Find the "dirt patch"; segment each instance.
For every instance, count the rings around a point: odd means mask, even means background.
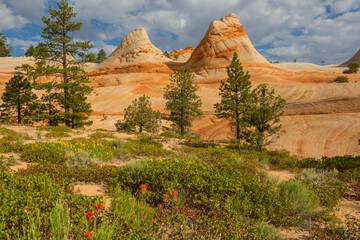
[[[338,217],[343,223],[346,222],[347,218],[353,218],[360,219],[360,201],[344,199],[338,204],[334,213],[336,217]]]
[[[308,239],[310,236],[309,231],[304,229],[294,228],[288,228],[286,229],[280,229],[279,232],[281,239],[288,240],[297,240]]]
[[[105,208],[110,208],[111,203],[111,199],[109,195],[105,193],[106,189],[105,186],[101,185],[82,184],[78,184],[74,186],[75,192],[88,196],[104,196],[105,198]]]
[[[268,173],[270,177],[274,177],[278,178],[280,182],[285,181],[292,179],[299,176],[298,175],[298,174],[287,171],[272,170],[268,170],[267,173]]]

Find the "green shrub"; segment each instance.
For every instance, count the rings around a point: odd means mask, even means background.
[[[265,239],[268,240],[276,240],[280,238],[279,234],[277,230],[274,226],[267,224],[263,222],[260,222],[256,224],[256,230],[259,234],[261,236]]]
[[[64,151],[64,161],[66,165],[70,168],[88,168],[92,166],[98,162],[98,160],[90,155],[89,152],[86,151],[82,149],[80,149],[76,151],[74,151],[69,148],[65,148]]]
[[[95,140],[99,139],[108,138],[115,138],[114,133],[112,132],[96,132],[89,135],[90,138]]]
[[[333,81],[333,82],[340,83],[345,83],[349,82],[348,79],[348,77],[344,76],[337,76]]]
[[[312,217],[319,209],[319,201],[315,193],[299,180],[292,179],[287,181],[281,182],[278,187],[279,195],[287,209],[287,215],[299,217],[302,219]]]
[[[45,137],[50,138],[62,138],[71,137],[71,135],[65,132],[59,132],[51,131],[53,132],[49,132],[45,134]]]
[[[151,208],[146,202],[139,200],[135,199],[128,190],[122,190],[120,186],[117,186],[112,196],[111,208],[111,212],[113,215],[114,223],[116,221],[115,230],[119,236],[125,237],[129,237],[134,234],[142,235],[146,235],[150,230],[151,223],[152,223],[155,216],[155,209]]]

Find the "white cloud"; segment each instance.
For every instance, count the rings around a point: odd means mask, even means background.
[[[21,16],[16,16],[11,9],[8,8],[3,1],[0,0],[0,20],[1,18],[0,25],[0,31],[12,29],[20,28],[24,26],[28,21],[24,18]]]
[[[178,48],[183,48],[190,44],[196,46],[204,35],[211,21],[216,20],[232,12],[236,14],[244,27],[255,47],[267,57],[272,60],[289,61],[296,58],[300,61],[308,61],[320,64],[323,59],[327,63],[345,61],[353,55],[360,46],[360,29],[357,25],[360,21],[360,11],[354,12],[360,5],[360,0],[251,0],[230,0],[224,1],[212,0],[75,0],[69,0],[78,14],[77,20],[84,23],[83,29],[77,37],[86,40],[90,39],[95,43],[96,49],[104,48],[110,54],[125,36],[140,26],[146,28],[152,42],[161,49],[168,51]],[[1,16],[10,16],[5,24],[1,20],[0,27],[5,26],[9,29],[24,25],[28,19],[32,20],[38,15],[42,15],[45,0],[7,0],[13,7],[14,11],[21,16],[16,16],[12,10],[5,7],[0,8],[0,19],[8,19]],[[25,9],[35,9],[30,13]],[[7,11],[7,15],[1,12]]]

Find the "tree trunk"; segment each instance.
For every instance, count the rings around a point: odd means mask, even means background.
[[[63,83],[65,84],[64,89],[64,109],[65,113],[64,118],[66,126],[71,126],[68,114],[69,112],[69,106],[68,101],[69,95],[68,88],[66,84],[68,83],[67,74],[66,69],[67,71],[67,63],[66,48],[66,44],[64,40],[63,43],[63,54],[62,58],[63,62]],[[63,31],[63,32],[63,36],[65,39],[66,35],[65,31]],[[64,25],[66,24],[64,23],[63,23]]]
[[[180,135],[183,136],[184,136],[185,131],[184,126],[184,110],[182,107],[181,112],[180,127]]]
[[[21,105],[19,101],[18,104],[17,108],[18,116],[18,123],[21,123],[22,119],[21,118]]]

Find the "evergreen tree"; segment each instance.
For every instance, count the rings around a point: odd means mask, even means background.
[[[217,118],[224,118],[230,121],[231,126],[235,126],[235,131],[236,137],[238,144],[241,137],[241,133],[247,129],[248,125],[243,121],[242,116],[246,109],[250,101],[251,85],[249,72],[245,73],[239,61],[237,53],[235,52],[232,60],[229,67],[227,69],[227,73],[228,77],[227,82],[221,81],[221,85],[219,89],[219,94],[221,98],[221,102],[214,105]]]
[[[76,15],[67,0],[60,0],[57,4],[59,10],[49,8],[49,18],[43,16],[42,20],[46,26],[42,28],[43,32],[42,37],[46,40],[39,44],[35,52],[34,56],[36,60],[36,68],[25,64],[21,67],[35,80],[42,75],[54,78],[46,83],[38,83],[37,89],[45,90],[42,100],[47,108],[46,113],[42,115],[48,120],[50,125],[56,125],[62,122],[73,128],[91,124],[91,121],[86,121],[92,110],[90,104],[86,103],[86,95],[90,93],[92,89],[84,84],[90,82],[86,72],[81,67],[80,62],[76,60],[76,56],[82,58],[92,46],[89,41],[85,42],[74,42],[74,33],[82,28],[82,23],[72,22]]]
[[[31,116],[33,108],[33,104],[37,97],[32,91],[32,87],[28,79],[23,77],[24,76],[16,75],[6,83],[5,87],[5,91],[1,98],[3,102],[1,106],[1,115],[3,119],[10,120],[16,116],[17,122],[21,124],[24,120],[29,122],[29,117]]]
[[[97,62],[100,63],[102,62],[106,59],[107,55],[104,49],[103,49],[99,50],[99,51],[97,55]]]
[[[350,63],[348,66],[349,72],[352,73],[357,73],[359,69],[359,67],[360,67],[358,63]]]
[[[124,120],[122,121],[119,120],[115,125],[117,131],[123,130],[130,131],[135,131],[138,126],[139,132],[143,132],[143,130],[150,132],[157,132],[160,126],[161,114],[159,111],[152,111],[150,97],[145,94],[139,98],[134,100],[131,105],[128,106],[125,110]]]
[[[275,91],[268,89],[266,84],[261,84],[252,91],[251,95],[252,99],[246,110],[243,114],[243,120],[256,130],[248,131],[247,130],[246,141],[252,144],[256,145],[257,149],[261,150],[273,140],[277,137],[280,131],[282,126],[281,124],[277,125],[280,120],[280,118],[283,114],[286,101],[279,96],[275,96]],[[271,137],[271,140],[268,139]]]
[[[11,52],[15,51],[14,50],[14,48],[6,44],[7,40],[6,36],[4,35],[0,32],[0,57],[9,57],[11,56]]]
[[[35,47],[31,44],[29,48],[26,50],[25,55],[27,57],[28,57],[34,56],[35,51]]]
[[[166,109],[170,111],[170,119],[173,123],[173,125],[179,128],[181,135],[184,135],[187,128],[191,127],[191,121],[198,117],[202,116],[202,112],[201,108],[202,102],[200,98],[195,92],[200,88],[196,85],[193,86],[194,76],[188,69],[184,68],[178,68],[175,72],[175,74],[170,76],[170,85],[166,86],[164,94],[164,98],[167,100],[166,105]]]

